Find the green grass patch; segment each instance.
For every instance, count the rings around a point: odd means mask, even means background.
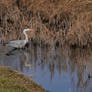
[[[0,92],[48,92],[46,91],[40,86],[35,83],[27,77],[24,76],[24,75],[12,70],[9,68],[0,66]]]

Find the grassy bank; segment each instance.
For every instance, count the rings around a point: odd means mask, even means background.
[[[45,0],[23,0],[2,0],[0,3],[0,36],[2,37],[3,41],[6,41],[6,39],[10,40],[17,39],[22,39],[23,37],[22,30],[23,30],[25,26],[33,29],[33,31],[29,33],[29,38],[37,41],[37,42],[49,44],[55,44],[59,43],[59,45],[64,45],[66,44],[70,46],[76,46],[81,47],[92,46],[92,1],[90,0],[47,0],[49,1]]]
[[[42,88],[42,87],[38,85],[34,82],[28,78],[24,76],[24,75],[12,70],[11,69],[6,67],[0,66],[0,92],[48,92],[46,91]]]

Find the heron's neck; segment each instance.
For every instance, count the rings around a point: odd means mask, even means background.
[[[24,33],[26,42],[28,42],[28,37],[25,31],[22,33]]]

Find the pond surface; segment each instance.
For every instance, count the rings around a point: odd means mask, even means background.
[[[87,77],[89,76],[88,75],[92,76],[92,54],[91,50],[87,49],[88,50],[82,49],[78,49],[78,48],[74,50],[74,49],[67,48],[65,49],[60,47],[56,48],[52,47],[42,47],[42,48],[39,46],[31,44],[28,49],[24,50],[12,50],[12,48],[8,48],[4,46],[0,46],[0,65],[8,66],[9,67],[13,69],[23,73],[33,79],[36,83],[40,84],[44,88],[51,91],[52,92],[92,92],[92,79]]]

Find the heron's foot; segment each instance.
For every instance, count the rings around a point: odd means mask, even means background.
[[[7,53],[4,55],[11,56],[9,55],[14,55],[13,52],[18,49],[16,48],[14,48]]]
[[[15,55],[12,53],[7,53],[4,55],[10,56],[11,55]]]

